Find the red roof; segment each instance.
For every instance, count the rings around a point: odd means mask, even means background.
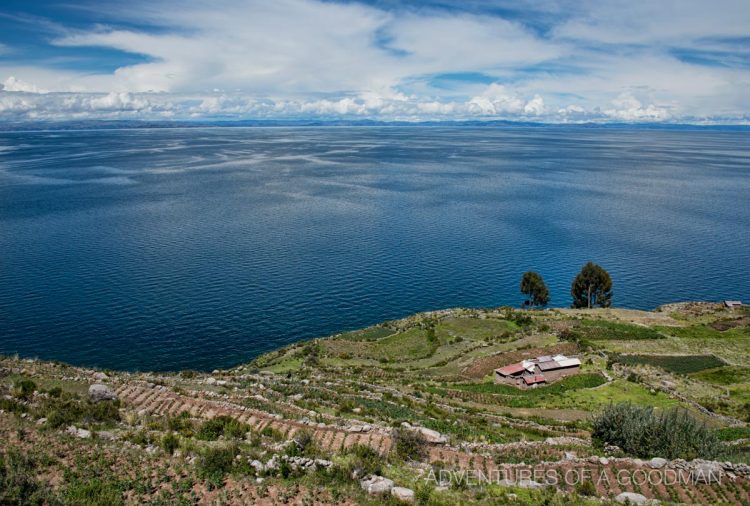
[[[504,376],[517,374],[526,370],[521,362],[516,364],[512,364],[501,368],[496,370],[496,372]]]
[[[527,385],[530,385],[538,383],[546,382],[546,380],[544,376],[540,375],[536,375],[534,376],[528,376],[524,377],[524,380]]]

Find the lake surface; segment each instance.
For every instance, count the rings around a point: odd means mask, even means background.
[[[419,311],[456,306],[520,305],[519,280],[524,270],[538,270],[550,286],[552,307],[570,305],[570,281],[588,259],[603,265],[614,278],[614,305],[649,309],[667,301],[750,299],[750,132],[575,128],[316,127],[312,128],[213,128],[24,132],[0,132],[0,352],[107,368],[148,370],[205,369],[232,366],[286,343],[360,327]]]

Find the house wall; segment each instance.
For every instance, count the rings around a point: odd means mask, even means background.
[[[546,379],[547,383],[550,383],[556,381],[565,377],[577,374],[580,372],[580,365],[571,367],[553,370],[542,373]]]

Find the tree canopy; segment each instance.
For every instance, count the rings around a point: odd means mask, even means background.
[[[541,275],[536,272],[530,271],[523,274],[520,286],[521,293],[527,295],[527,299],[524,303],[525,306],[545,306],[549,301],[549,291]]]
[[[612,302],[612,280],[608,272],[600,266],[590,261],[581,269],[581,270],[572,283],[571,292],[573,299],[573,307],[578,308],[591,308],[596,306],[605,307],[609,307]]]

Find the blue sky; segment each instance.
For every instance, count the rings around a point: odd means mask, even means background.
[[[750,123],[750,7],[746,0],[575,1],[561,0],[516,1],[432,0],[422,2],[286,0],[225,0],[33,1],[4,0],[0,6],[0,120],[53,119],[234,119],[336,119],[421,120],[496,119],[550,122],[643,122]]]

